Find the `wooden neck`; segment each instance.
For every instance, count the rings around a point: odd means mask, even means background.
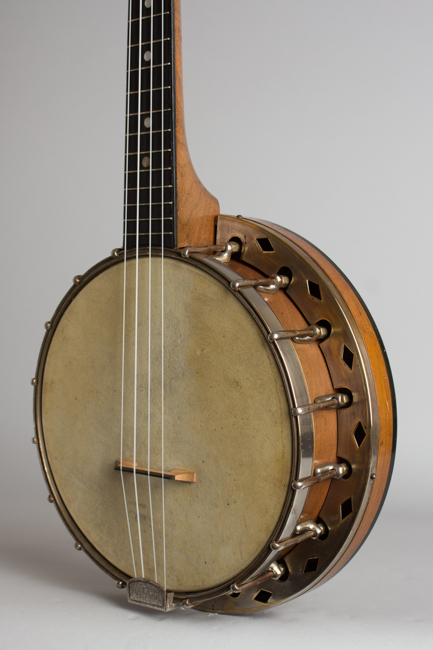
[[[180,16],[180,0],[130,0],[128,35],[126,123],[124,213],[124,244],[128,249],[147,246],[174,248],[189,245],[206,245],[214,242],[214,221],[219,211],[218,203],[201,184],[192,166],[186,142],[183,107]]]

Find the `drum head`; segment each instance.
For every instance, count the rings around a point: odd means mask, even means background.
[[[291,482],[292,436],[288,401],[278,366],[262,332],[246,308],[218,279],[189,262],[173,257],[164,258],[164,289],[163,293],[161,259],[141,257],[138,263],[138,286],[136,291],[136,260],[127,261],[125,312],[124,320],[124,262],[114,263],[82,287],[63,314],[53,334],[44,366],[42,392],[42,433],[52,476],[68,513],[91,544],[114,567],[129,576],[147,577],[178,593],[209,590],[235,578],[255,560],[271,538],[287,502]],[[196,483],[186,483],[141,475],[122,472],[113,470],[117,459],[133,461],[135,445],[138,466],[158,470],[186,469],[196,472]],[[149,327],[149,271],[151,275],[151,315]]]

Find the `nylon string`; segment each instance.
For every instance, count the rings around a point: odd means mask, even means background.
[[[120,473],[127,523],[128,533],[134,570],[134,576],[137,577],[136,565],[132,537],[130,521],[123,472],[123,466],[124,426],[124,407],[125,385],[125,350],[126,328],[126,261],[127,247],[128,189],[128,180],[126,180],[125,193],[125,207],[124,212],[125,216],[124,227],[124,273],[123,296],[123,323],[122,346],[122,363],[121,396],[121,438],[120,461]],[[129,112],[130,73],[129,71],[127,79],[127,124],[126,128],[127,134],[126,143],[126,179],[128,179],[129,165],[129,145],[130,125]],[[132,0],[129,1],[129,21],[128,32],[129,30],[128,42],[131,43],[131,30]],[[128,70],[130,71],[131,65],[131,47],[129,47],[128,60]]]

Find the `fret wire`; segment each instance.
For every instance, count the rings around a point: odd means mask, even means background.
[[[149,114],[149,111],[143,111],[139,113],[136,113],[126,114],[126,117],[131,117],[141,115],[145,115]],[[161,109],[157,109],[152,112],[154,113],[159,113],[169,111],[172,109],[168,108],[163,110]]]
[[[164,12],[162,12],[158,14],[154,14],[153,17],[156,18],[154,17],[159,17],[165,15],[169,15],[170,12],[168,11]],[[145,20],[151,18],[152,18],[152,16],[150,15],[148,16],[142,16],[141,20]],[[127,22],[133,22],[138,21],[141,19],[139,18],[133,18],[135,19],[131,19]]]
[[[133,91],[127,92],[127,95],[137,94],[140,92],[150,92],[150,89],[143,89],[145,90],[137,91]],[[155,88],[154,88],[152,92],[159,91],[166,89],[171,89],[171,86],[163,86],[165,87]]]
[[[164,203],[155,203],[153,200],[152,203],[124,203],[123,206],[125,208],[136,208],[138,204],[139,205],[173,205],[173,201],[164,201]],[[156,219],[159,217],[155,217]]]
[[[149,221],[149,218],[147,217],[143,217],[138,219],[140,220],[138,221]],[[157,217],[157,218],[152,217],[151,221],[161,221],[161,217]],[[124,218],[124,221],[131,222],[136,222],[136,218],[132,219],[128,219],[127,217],[126,221]],[[171,220],[169,221],[173,221],[173,217],[164,217],[164,221]]]
[[[165,66],[171,66],[171,64],[170,62],[162,64],[158,64],[150,65],[150,61],[148,66],[143,65],[141,68],[142,72],[144,70],[150,70],[154,68],[159,68]],[[128,70],[128,72],[133,72],[138,71],[141,69],[139,68],[133,68],[135,69]]]
[[[171,167],[168,167],[164,168],[153,168],[153,171],[156,172],[163,171],[167,171],[172,169]],[[125,174],[133,173],[137,173],[137,170],[130,170],[126,171],[125,169]],[[144,173],[149,170],[145,168],[146,169],[142,169],[140,173]],[[132,189],[134,188],[130,188],[128,189]],[[129,154],[132,155],[134,154]]]
[[[151,132],[154,134],[165,133],[173,131],[171,130],[173,129],[154,130],[152,130],[152,131],[150,129],[146,131],[142,131],[135,133],[130,133],[129,136],[145,135],[150,134],[150,132]]]
[[[150,187],[144,186],[142,187],[137,187],[139,188],[131,187],[133,188],[129,188],[128,187],[129,191],[143,190],[150,189]],[[162,186],[152,186],[152,189],[158,189],[171,188],[174,186],[172,185],[164,185]],[[155,171],[157,170],[152,170]]]
[[[150,45],[153,41],[154,45],[156,43],[166,42],[171,40],[171,37],[166,37],[168,38],[160,39],[156,39],[152,41],[149,41],[143,42],[140,44],[136,44],[128,45],[128,47],[137,47],[140,45]]]
[[[153,150],[153,153],[162,153],[171,151],[171,149],[166,149],[162,150]],[[150,153],[150,151],[143,151],[141,152],[136,152],[128,155],[132,155],[137,156],[138,153],[141,155]]]

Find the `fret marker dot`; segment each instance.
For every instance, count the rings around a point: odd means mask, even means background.
[[[151,119],[150,117],[146,117],[144,121],[144,125],[146,128],[150,128],[151,124]]]
[[[145,169],[146,168],[150,167],[150,157],[146,156],[142,158],[142,165]]]
[[[152,0],[145,0],[145,6],[146,8],[150,8],[152,4]]]
[[[151,57],[151,53],[150,51],[146,51],[144,55],[144,60],[148,62],[149,60],[150,62]]]

